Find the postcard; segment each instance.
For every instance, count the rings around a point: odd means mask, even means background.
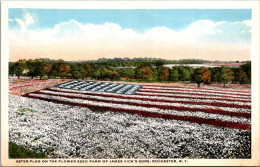
[[[1,166],[197,166],[255,166],[260,165],[259,156],[259,24],[259,1],[53,1],[5,1],[1,2],[1,158]]]

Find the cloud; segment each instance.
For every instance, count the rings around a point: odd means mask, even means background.
[[[26,54],[26,58],[46,57],[56,59],[75,60],[83,60],[96,59],[104,57],[110,58],[117,57],[153,57],[169,59],[184,59],[193,58],[213,60],[246,60],[250,59],[250,26],[250,20],[239,22],[216,22],[209,20],[199,20],[192,23],[184,29],[177,31],[164,26],[159,27],[155,27],[143,33],[136,32],[132,29],[125,29],[117,24],[108,22],[100,25],[90,24],[83,24],[75,20],[71,20],[67,22],[60,23],[49,29],[27,29],[28,26],[34,23],[34,18],[26,14],[23,20],[16,18],[16,22],[20,25],[22,32],[13,30],[10,30],[10,56],[12,60],[17,60]]]
[[[35,23],[34,22],[34,20],[32,16],[28,13],[26,13],[24,17],[25,21],[25,24],[28,25]]]
[[[34,23],[34,21],[33,16],[28,13],[26,13],[23,18],[24,19],[16,18],[15,19],[15,20],[20,26],[22,32],[24,32],[27,28],[28,26]]]
[[[242,21],[242,23],[249,27],[253,26],[252,25],[252,20],[244,20],[246,21]]]
[[[252,22],[252,20],[246,20],[242,22],[243,24],[250,28],[249,31],[250,32],[251,32]],[[243,33],[245,32],[247,31],[243,31]]]
[[[199,20],[195,22],[190,24],[182,33],[186,36],[189,37],[198,38],[204,35],[210,34],[214,34],[216,33],[215,29],[216,25],[216,23],[210,20]]]
[[[25,32],[24,31],[26,30],[26,26],[23,20],[16,18],[15,17],[15,21],[20,25],[21,31]]]
[[[224,24],[228,22],[225,21],[218,21],[220,22],[216,22],[216,25]]]
[[[251,31],[250,20],[244,20],[246,21],[236,22],[220,22],[214,27],[216,31],[220,33],[216,34],[211,34],[204,37],[205,40],[211,41],[215,41],[227,43],[231,42],[236,43],[242,42],[246,43],[250,43],[251,39]]]

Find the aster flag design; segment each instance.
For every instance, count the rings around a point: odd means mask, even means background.
[[[206,8],[193,4],[178,3],[138,3],[134,5],[126,2],[118,4],[97,3],[93,1],[75,5],[68,3],[58,3],[26,4],[4,3],[3,13],[5,32],[4,39],[7,43],[3,45],[4,60],[3,71],[8,73],[3,81],[3,93],[9,101],[2,104],[4,122],[6,126],[2,152],[3,158],[14,164],[18,164],[17,160],[24,158],[32,159],[35,167],[45,162],[35,158],[47,157],[46,165],[77,164],[91,166],[110,166],[116,164],[137,165],[141,163],[145,166],[155,163],[161,166],[205,164],[208,159],[225,164],[242,165],[240,164],[255,165],[258,153],[254,148],[258,148],[256,131],[258,110],[256,86],[259,66],[255,63],[257,50],[255,46],[257,42],[252,35],[256,33],[258,18],[254,16],[257,10],[255,3],[224,4],[208,3]]]
[[[220,89],[202,89],[164,86],[152,85],[144,85],[117,83],[93,81],[73,80],[52,87],[25,94],[23,96],[51,102],[75,106],[86,107],[92,109],[97,109],[115,112],[120,112],[141,115],[139,116],[147,117],[162,118],[170,120],[177,120],[200,124],[210,125],[218,127],[225,127],[233,129],[247,130],[251,130],[251,93],[248,91],[227,91]]]

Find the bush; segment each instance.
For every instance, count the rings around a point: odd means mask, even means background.
[[[41,153],[37,153],[25,148],[22,146],[20,146],[12,142],[9,142],[9,158],[48,158],[45,154]]]

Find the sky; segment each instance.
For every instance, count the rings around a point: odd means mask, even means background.
[[[126,9],[41,9],[11,8],[9,11],[9,36],[10,52],[9,61],[15,61],[22,59],[33,59],[38,58],[61,59],[69,61],[95,60],[101,58],[112,58],[117,57],[140,58],[145,57],[160,58],[172,60],[185,59],[201,59],[208,60],[241,61],[250,60],[251,22],[251,9]]]

